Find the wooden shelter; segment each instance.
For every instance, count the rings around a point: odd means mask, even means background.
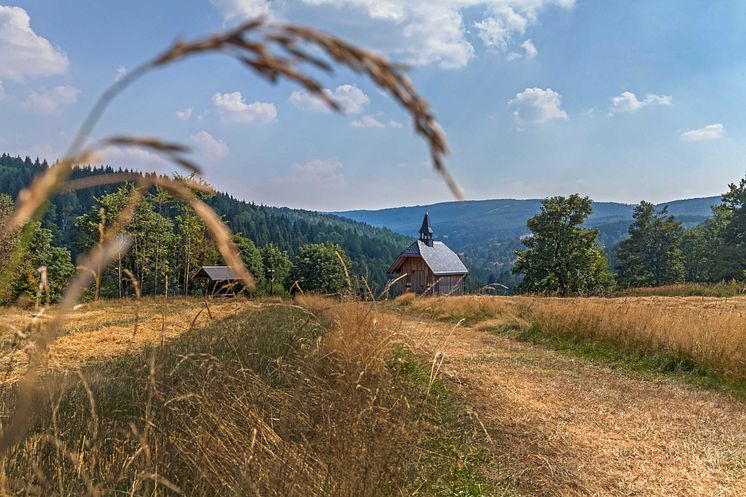
[[[241,279],[237,272],[228,266],[202,266],[198,272],[193,277],[194,280],[203,280],[205,284],[204,288],[211,287],[211,293],[216,293],[230,295],[235,295],[234,289],[241,283]]]
[[[462,295],[464,291],[465,280],[468,275],[468,270],[458,256],[442,242],[433,240],[433,230],[431,226],[428,213],[426,213],[419,231],[421,237],[401,253],[386,272],[396,278],[401,278],[394,286],[394,293],[414,292],[419,295]]]

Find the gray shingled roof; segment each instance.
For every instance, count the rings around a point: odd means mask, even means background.
[[[241,280],[240,276],[229,266],[204,266],[195,274],[194,278],[207,278],[213,281],[222,281]]]
[[[400,265],[400,260],[404,257],[422,257],[434,275],[461,274],[467,274],[468,270],[457,255],[442,242],[434,241],[432,248],[422,241],[418,240],[403,251],[388,271],[390,273]]]

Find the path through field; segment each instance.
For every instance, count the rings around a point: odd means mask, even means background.
[[[731,398],[726,394],[683,384],[675,379],[649,379],[485,332],[451,326],[408,316],[396,317],[402,337],[412,346],[431,357],[439,351],[446,353],[441,373],[450,377],[495,444],[492,478],[527,495],[740,496],[746,495],[746,403]]]

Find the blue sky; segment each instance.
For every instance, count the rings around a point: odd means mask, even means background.
[[[253,15],[264,14],[278,22],[290,21],[325,29],[411,66],[410,77],[430,102],[447,135],[452,152],[447,163],[469,198],[532,198],[579,192],[595,199],[626,202],[657,201],[717,194],[746,173],[746,30],[746,2],[536,0],[184,0],[140,1],[31,0],[0,6],[0,151],[56,159],[98,94],[121,73],[152,56],[179,36],[188,38],[219,30]],[[191,145],[205,168],[207,180],[237,197],[262,203],[323,210],[376,208],[451,200],[450,194],[429,165],[425,144],[413,134],[407,115],[368,82],[342,69],[322,81],[347,109],[345,115],[330,114],[292,84],[268,85],[230,59],[213,56],[190,60],[144,78],[114,103],[94,133],[94,138],[114,133],[148,134]],[[115,166],[171,170],[144,151],[109,150],[105,161]]]

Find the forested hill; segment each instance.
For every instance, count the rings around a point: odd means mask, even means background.
[[[451,248],[462,254],[470,270],[472,279],[497,281],[511,285],[515,283],[510,272],[515,250],[521,248],[520,237],[529,233],[525,222],[540,210],[542,200],[493,199],[456,202],[448,202],[426,205],[370,210],[359,210],[334,213],[340,216],[379,227],[384,227],[409,236],[416,236],[424,213],[429,212],[436,238],[446,241]],[[632,219],[634,205],[611,202],[593,202],[593,214],[588,219],[587,225],[599,229],[601,244],[609,249],[614,248],[626,235]],[[720,203],[720,196],[672,201],[658,206],[668,205],[670,213],[689,227],[702,223],[711,215],[710,206]]]
[[[438,235],[444,238],[450,238],[453,243],[469,244],[475,241],[500,238],[504,235],[513,236],[527,233],[526,222],[530,217],[539,212],[542,200],[538,199],[517,200],[513,199],[493,199],[456,202],[450,202],[375,210],[361,210],[338,212],[334,214],[354,220],[389,229],[410,236],[416,236],[419,228],[418,221],[426,211],[430,213],[431,220]],[[711,215],[710,206],[720,203],[720,196],[680,200],[659,204],[659,207],[668,206],[669,212],[686,224],[699,224]],[[593,211],[588,221],[589,226],[602,227],[620,222],[628,224],[632,221],[634,205],[611,202],[593,202]]]
[[[368,274],[370,282],[380,287],[385,281],[385,271],[401,250],[411,243],[410,239],[387,229],[375,228],[369,225],[333,215],[295,209],[269,207],[238,200],[226,194],[220,193],[206,200],[226,221],[233,231],[241,233],[261,246],[271,243],[293,256],[297,254],[299,248],[302,244],[331,242],[339,244],[352,259],[354,272],[361,275]],[[55,244],[69,248],[74,255],[80,252],[78,229],[75,222],[77,217],[94,209],[96,197],[116,191],[120,185],[106,185],[78,191],[61,193],[54,198],[42,224],[53,232]],[[29,184],[34,175],[48,166],[45,162],[2,154],[0,158],[0,193],[7,193],[14,198],[23,187]],[[115,172],[112,167],[75,169],[73,178]]]

